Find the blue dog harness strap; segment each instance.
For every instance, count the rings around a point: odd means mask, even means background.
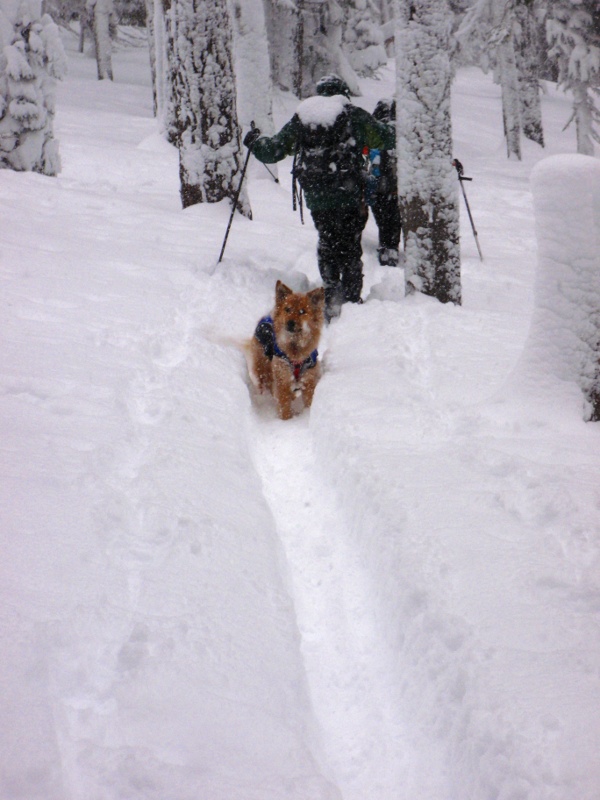
[[[304,361],[298,362],[292,361],[277,345],[272,316],[269,315],[262,318],[259,322],[255,331],[255,337],[262,346],[265,355],[270,361],[274,357],[278,357],[287,362],[292,370],[295,380],[298,381],[304,372],[308,369],[315,367],[318,359],[318,351],[316,348]]]
[[[255,337],[259,342],[263,348],[265,356],[271,361],[275,352],[275,336],[272,317],[266,316],[259,321],[255,331]]]

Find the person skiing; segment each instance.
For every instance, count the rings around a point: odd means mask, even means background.
[[[373,213],[378,228],[379,238],[378,258],[381,265],[397,266],[399,258],[399,247],[401,232],[401,218],[398,199],[396,157],[394,149],[370,149],[368,155],[368,174],[366,188],[366,200]],[[388,100],[379,100],[373,112],[373,117],[393,128],[396,116],[396,102]]]
[[[370,113],[350,103],[350,87],[336,74],[323,77],[317,82],[316,95],[301,101],[293,117],[272,137],[262,136],[257,129],[252,129],[244,139],[244,143],[262,163],[273,163],[294,154],[293,174],[303,191],[318,234],[317,254],[319,271],[325,288],[325,314],[327,321],[339,315],[343,302],[361,303],[363,271],[361,238],[368,214],[364,198],[366,174],[363,148],[392,149],[395,144],[395,132],[393,128],[374,119]]]

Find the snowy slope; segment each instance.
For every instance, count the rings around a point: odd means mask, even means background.
[[[280,186],[254,161],[248,178],[254,221],[236,217],[223,263],[215,267],[229,213],[226,205],[179,209],[177,154],[159,138],[152,116],[146,51],[131,48],[115,54],[115,84],[95,82],[95,64],[70,50],[70,75],[59,90],[57,127],[64,170],[57,179],[0,171],[0,258],[5,314],[0,389],[2,540],[0,799],[5,800],[231,800],[596,800],[600,795],[600,558],[600,436],[597,423],[584,424],[578,389],[545,376],[549,401],[537,404],[524,389],[537,257],[529,173],[543,157],[574,151],[574,133],[561,130],[569,114],[568,99],[550,89],[543,102],[547,149],[525,144],[523,163],[505,160],[498,88],[476,70],[460,71],[454,93],[456,154],[474,180],[468,190],[485,260],[480,263],[466,215],[462,221],[463,307],[447,307],[425,297],[404,298],[402,272],[378,266],[373,220],[365,230],[365,305],[349,308],[326,330],[321,350],[325,369],[311,412],[284,424],[249,392],[243,357],[221,340],[249,336],[257,319],[270,308],[277,277],[297,288],[318,284],[315,229],[292,213],[287,162],[279,166]],[[393,92],[392,66],[363,85],[365,108]],[[283,94],[275,106],[277,125],[288,119],[296,104]]]

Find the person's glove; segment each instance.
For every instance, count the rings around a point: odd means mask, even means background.
[[[258,138],[260,137],[261,133],[258,128],[254,127],[246,134],[243,140],[243,144],[249,149],[252,149]]]

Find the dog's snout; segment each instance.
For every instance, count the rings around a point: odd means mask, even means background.
[[[288,332],[295,332],[297,327],[296,324],[295,320],[291,319],[287,321],[286,327]]]

